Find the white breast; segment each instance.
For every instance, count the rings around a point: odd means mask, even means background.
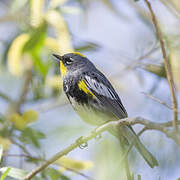
[[[92,108],[90,106],[78,104],[74,99],[75,98],[70,97],[69,98],[74,109],[82,119],[83,120],[89,124],[94,125],[101,125],[108,121],[109,117],[108,119],[107,113],[106,115],[105,113],[100,111],[96,111]]]

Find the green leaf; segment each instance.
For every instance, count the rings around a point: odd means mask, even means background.
[[[3,152],[3,147],[4,146],[0,145],[0,163],[2,158]]]
[[[137,180],[141,180],[141,175],[138,174],[137,176]]]
[[[22,180],[27,175],[27,171],[21,169],[10,167],[2,167],[4,168],[0,168],[0,172],[4,174],[2,175],[0,180],[3,180],[6,176],[7,176],[17,179]],[[34,177],[33,180],[42,180],[38,177]],[[3,177],[3,179],[1,178]]]
[[[12,168],[7,168],[6,170],[2,175],[0,179],[0,180],[4,180],[7,176],[9,172],[11,169]]]
[[[148,71],[160,77],[165,78],[166,78],[166,74],[165,70],[164,65],[149,64],[144,64],[141,68],[146,70],[147,71]]]
[[[6,173],[6,176],[9,176],[13,178],[19,179],[23,179],[27,173],[26,171],[16,168],[8,167],[2,167],[4,168],[0,168],[0,172],[2,173]]]
[[[99,49],[101,47],[99,45],[91,42],[87,42],[82,45],[75,47],[75,50],[79,52],[80,51],[95,51]]]
[[[24,52],[30,52],[28,51],[34,52],[38,52],[41,48],[42,47],[46,36],[47,25],[44,21],[38,28],[34,29],[33,30],[31,34],[30,38],[26,43],[24,46],[23,51]]]
[[[36,148],[40,148],[39,138],[40,139],[44,139],[45,137],[45,135],[41,132],[37,130],[35,130],[31,128],[27,127],[29,128],[26,128],[23,130],[21,135],[20,138],[21,141],[26,144],[31,144],[35,146]]]
[[[71,180],[69,178],[58,171],[52,168],[48,168],[46,171],[47,175],[52,179],[50,180]]]
[[[21,11],[23,7],[24,7],[28,0],[22,0],[24,1],[20,0],[13,0],[10,6],[12,13],[17,12],[19,11],[20,13],[20,9]]]
[[[47,74],[49,69],[49,68],[51,64],[50,65],[50,61],[45,61],[44,63],[41,59],[40,55],[36,53],[32,53],[32,55],[34,62],[35,67],[38,72],[42,75],[43,75],[44,78]]]

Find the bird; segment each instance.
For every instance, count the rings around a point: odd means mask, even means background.
[[[102,72],[98,70],[94,64],[84,55],[78,52],[74,52],[72,53],[68,53],[61,56],[57,54],[52,54],[58,62],[63,82],[63,89],[69,101],[73,108],[81,118],[83,120],[89,124],[99,126],[105,123],[112,121],[116,121],[120,119],[127,118],[128,116],[127,112],[121,101],[120,97],[118,95],[110,82]],[[121,145],[126,146],[133,144],[138,151],[151,168],[158,166],[158,162],[156,159],[147,149],[142,143],[131,126],[129,125],[123,125],[117,128],[113,128],[107,129],[110,133],[119,139]]]

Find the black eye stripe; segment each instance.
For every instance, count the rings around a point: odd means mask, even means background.
[[[73,62],[73,59],[71,58],[65,58],[65,62],[68,66],[69,65]]]

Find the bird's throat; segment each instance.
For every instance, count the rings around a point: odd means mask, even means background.
[[[60,61],[60,67],[61,75],[64,76],[66,75],[67,71],[67,69],[64,65],[62,61]]]

